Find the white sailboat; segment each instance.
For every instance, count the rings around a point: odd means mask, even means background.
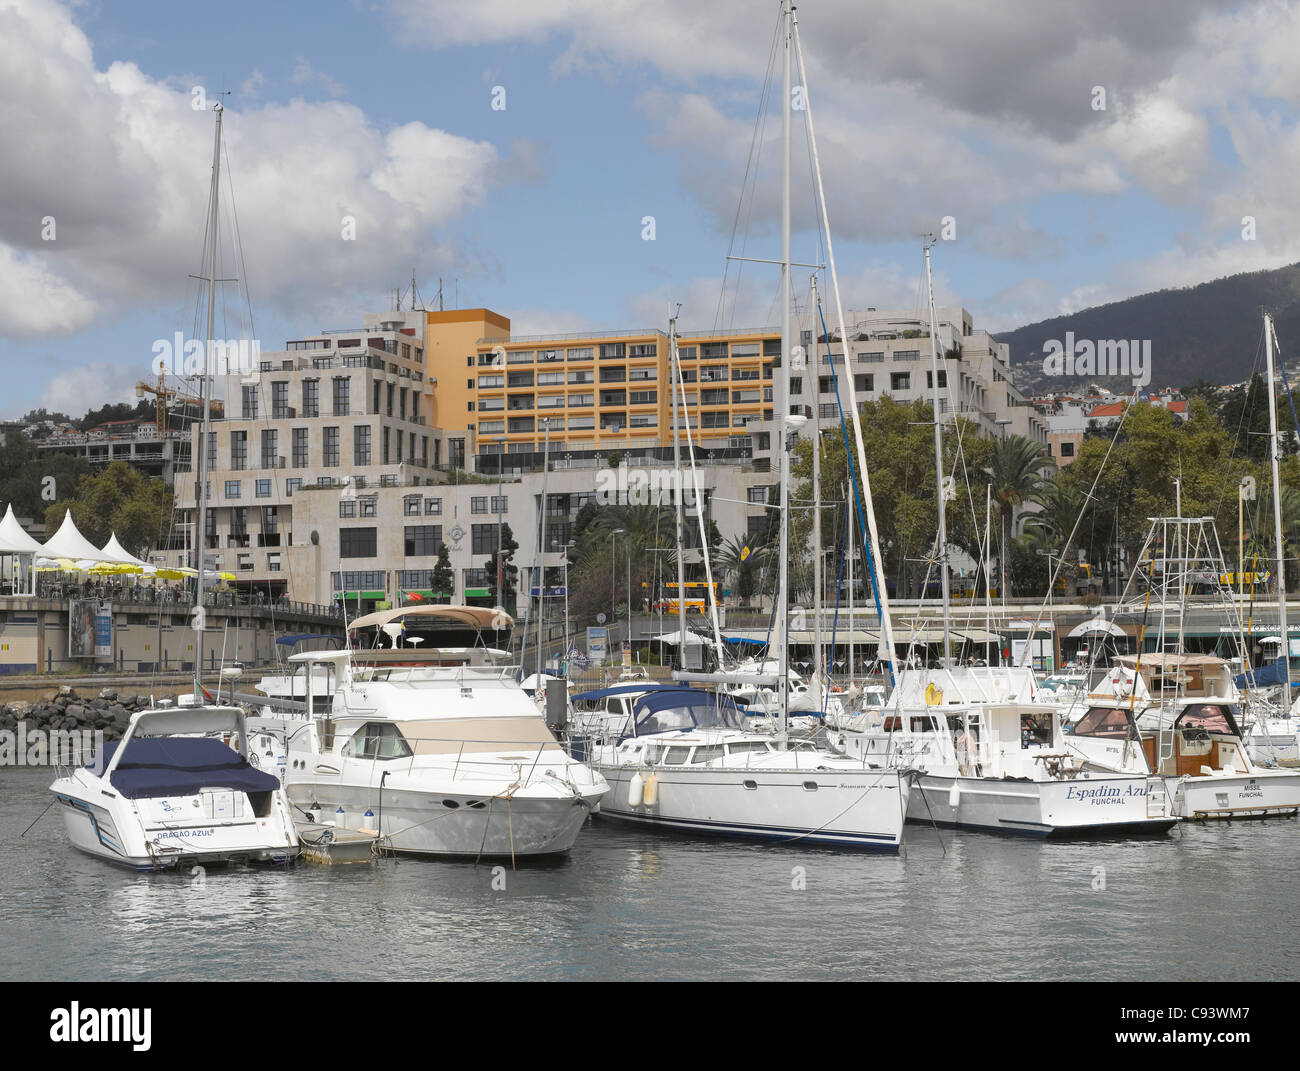
[[[774,689],[779,699],[780,728],[773,734],[752,733],[730,697],[693,688],[657,689],[627,695],[574,697],[615,702],[571,742],[612,785],[601,805],[600,816],[655,826],[715,835],[759,837],[795,843],[836,845],[896,852],[902,841],[909,786],[900,772],[870,761],[851,759],[808,741],[790,740],[790,675],[788,634],[790,446],[802,420],[790,417],[789,384],[792,353],[790,273],[790,149],[792,59],[799,42],[792,4],[781,4],[783,53],[782,304],[782,363],[776,383],[781,510],[775,673],[741,682],[733,675],[677,673],[674,678],[683,683],[745,684]],[[669,332],[674,387],[679,383],[676,319]],[[681,547],[681,498],[678,494],[678,538]],[[804,113],[812,136],[811,104]]]

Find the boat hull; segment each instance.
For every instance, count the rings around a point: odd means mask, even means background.
[[[658,780],[657,799],[653,805],[631,806],[632,781],[641,767],[595,764],[611,787],[600,807],[600,817],[683,831],[724,836],[753,837],[797,844],[822,845],[896,853],[902,841],[909,786],[895,771],[854,769],[781,771],[708,767],[654,768]]]
[[[909,821],[1003,833],[1057,838],[1141,834],[1162,835],[1178,822],[1164,798],[1155,798],[1148,803],[1148,791],[1164,793],[1156,778],[1118,776],[1066,781],[1024,781],[927,775],[919,775],[912,790],[908,811]]]
[[[1192,777],[1168,778],[1176,812],[1182,818],[1198,820],[1294,816],[1300,811],[1300,771],[1258,770],[1251,773]]]
[[[82,786],[61,785],[58,781],[52,787],[72,847],[105,861],[137,871],[153,871],[234,863],[287,863],[300,853],[296,835],[285,824],[287,812],[269,819],[225,824],[181,825],[150,825],[142,822],[135,806],[128,815],[119,809],[125,801],[118,797],[113,808],[93,802]]]
[[[569,852],[601,796],[600,792],[578,795],[516,793],[507,799],[486,788],[478,793],[459,784],[455,791],[444,791],[432,786],[418,790],[385,788],[381,799],[377,788],[330,783],[298,783],[290,785],[289,798],[304,809],[318,803],[320,820],[330,822],[340,806],[344,812],[344,825],[352,829],[371,828],[381,831],[383,849],[409,854],[456,858],[521,858]],[[367,810],[372,811],[373,819],[364,819]]]

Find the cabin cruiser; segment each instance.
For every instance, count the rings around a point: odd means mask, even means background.
[[[291,800],[320,823],[374,832],[385,847],[395,851],[442,856],[517,858],[567,852],[608,789],[605,779],[564,752],[534,702],[520,688],[505,648],[513,622],[505,613],[475,607],[435,605],[380,611],[352,622],[349,650],[294,655],[291,662],[332,666],[336,683],[329,708],[320,713],[311,699],[305,720],[288,734],[287,790]]]
[[[900,847],[908,794],[907,780],[898,772],[877,764],[850,759],[807,741],[752,731],[731,696],[677,685],[647,689],[608,689],[574,695],[575,703],[588,703],[596,709],[575,715],[570,738],[571,753],[582,756],[610,783],[610,794],[601,802],[600,816],[679,830],[718,835],[762,837],[780,842],[839,846],[893,852]]]
[[[1156,775],[1164,780],[1173,803],[1173,812],[1183,818],[1204,819],[1294,815],[1300,812],[1300,770],[1262,769],[1250,758],[1241,730],[1242,699],[1233,682],[1230,663],[1214,655],[1144,653],[1139,656],[1122,656],[1088,699],[1088,708],[1067,739],[1069,748],[1095,769]]]
[[[1058,707],[1042,701],[1032,669],[1025,667],[953,667],[903,671],[886,708],[841,721],[829,735],[832,746],[856,759],[917,771],[908,810],[910,820],[1007,833],[1058,836],[1164,833],[1176,823],[1161,780],[1142,773],[1090,770],[1068,749]]]
[[[69,837],[76,848],[113,863],[144,871],[232,862],[287,862],[300,851],[289,802],[275,777],[250,763],[249,732],[243,710],[229,706],[179,705],[136,712],[121,741],[107,743],[91,764],[62,772],[50,788],[61,808]]]

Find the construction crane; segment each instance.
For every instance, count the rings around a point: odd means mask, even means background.
[[[164,376],[160,374],[156,385],[142,381],[135,383],[135,394],[136,398],[143,398],[146,393],[155,394],[155,422],[157,431],[160,438],[164,436],[166,429],[166,412],[169,398],[184,405],[193,405],[201,409],[203,402],[202,398],[166,386]],[[223,402],[214,399],[209,401],[213,415],[220,417],[224,412]]]

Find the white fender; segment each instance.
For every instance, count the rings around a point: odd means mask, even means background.
[[[652,771],[646,776],[644,781],[643,802],[646,807],[653,807],[657,804],[659,791],[658,788],[659,780],[656,773]]]
[[[955,810],[959,807],[961,792],[959,781],[954,780],[949,792],[948,799],[948,803],[949,807]]]
[[[641,773],[637,772],[631,780],[629,784],[628,795],[628,807],[635,808],[642,806],[645,780]]]

